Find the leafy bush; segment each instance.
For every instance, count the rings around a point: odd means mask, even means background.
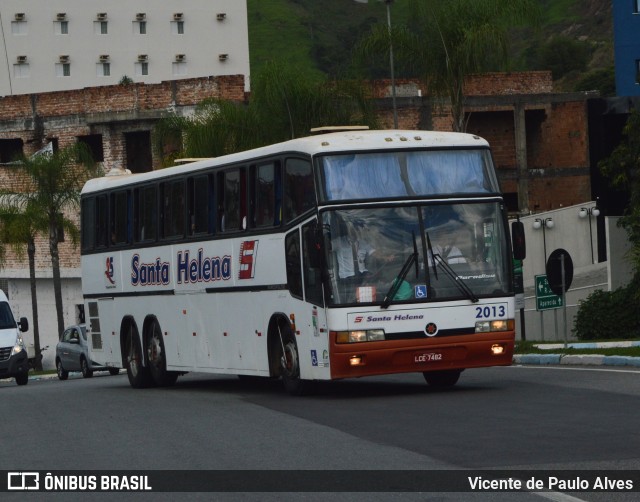
[[[585,299],[580,301],[577,315],[575,319],[573,332],[576,337],[581,340],[612,339],[631,339],[640,338],[640,309],[634,307],[634,299],[637,298],[640,285],[640,274],[636,276],[629,285],[611,292],[599,290],[592,293]]]

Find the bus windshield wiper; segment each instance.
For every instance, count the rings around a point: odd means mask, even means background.
[[[412,265],[415,260],[417,263],[418,256],[416,250],[415,252],[410,255],[405,262],[400,272],[396,278],[393,282],[391,287],[385,296],[383,301],[381,305],[381,309],[386,309],[394,298]]]
[[[434,264],[434,269],[436,262],[441,265],[445,272],[453,281],[460,291],[463,292],[474,304],[480,300],[478,298],[460,276],[458,276],[454,270],[450,266],[445,259],[443,259],[439,253],[432,253],[432,257]]]
[[[437,280],[438,279],[436,262],[435,260],[435,256],[433,250],[428,232],[426,232],[426,236],[428,247],[429,255],[431,256],[431,260],[435,279]]]

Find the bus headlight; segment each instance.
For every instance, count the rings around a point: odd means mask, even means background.
[[[383,329],[374,329],[372,330],[342,331],[333,332],[336,337],[336,343],[342,344],[351,343],[355,343],[371,341],[378,341],[385,340],[385,334]]]
[[[510,331],[515,329],[515,319],[507,319],[505,320],[481,321],[476,322],[475,327],[475,332],[478,333],[488,332],[505,331]]]

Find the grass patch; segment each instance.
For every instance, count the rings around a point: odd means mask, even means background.
[[[533,346],[540,342],[522,341],[517,341],[514,350],[514,354],[544,354],[583,355],[590,355],[623,356],[640,357],[640,347],[621,347],[599,348],[594,349],[590,348],[573,348],[569,347],[565,349],[564,347],[552,349],[544,349]],[[564,342],[553,342],[555,344]],[[581,343],[579,342],[571,342],[574,343]]]

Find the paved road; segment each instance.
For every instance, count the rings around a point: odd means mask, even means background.
[[[322,384],[314,397],[293,398],[285,394],[276,381],[250,381],[200,374],[181,377],[172,389],[131,390],[125,376],[97,376],[91,379],[32,381],[23,388],[10,381],[0,381],[0,400],[6,425],[0,462],[1,470],[97,470],[186,469],[192,470],[247,469],[316,470],[320,469],[441,470],[469,469],[472,474],[482,469],[544,470],[545,476],[567,469],[640,470],[640,457],[637,413],[640,408],[640,373],[635,369],[518,366],[466,371],[455,389],[441,393],[428,388],[420,375],[402,375]],[[402,494],[377,495],[376,500],[513,500],[516,495],[478,493]],[[551,494],[517,494],[518,500],[626,500],[638,500],[636,494],[607,493]],[[230,500],[280,500],[282,496],[257,494],[224,494],[215,499]],[[328,494],[298,493],[295,500],[327,500]],[[174,500],[173,494],[154,494],[155,500]],[[113,500],[114,494],[93,494],[91,498]],[[373,496],[361,494],[354,498],[371,501]]]

